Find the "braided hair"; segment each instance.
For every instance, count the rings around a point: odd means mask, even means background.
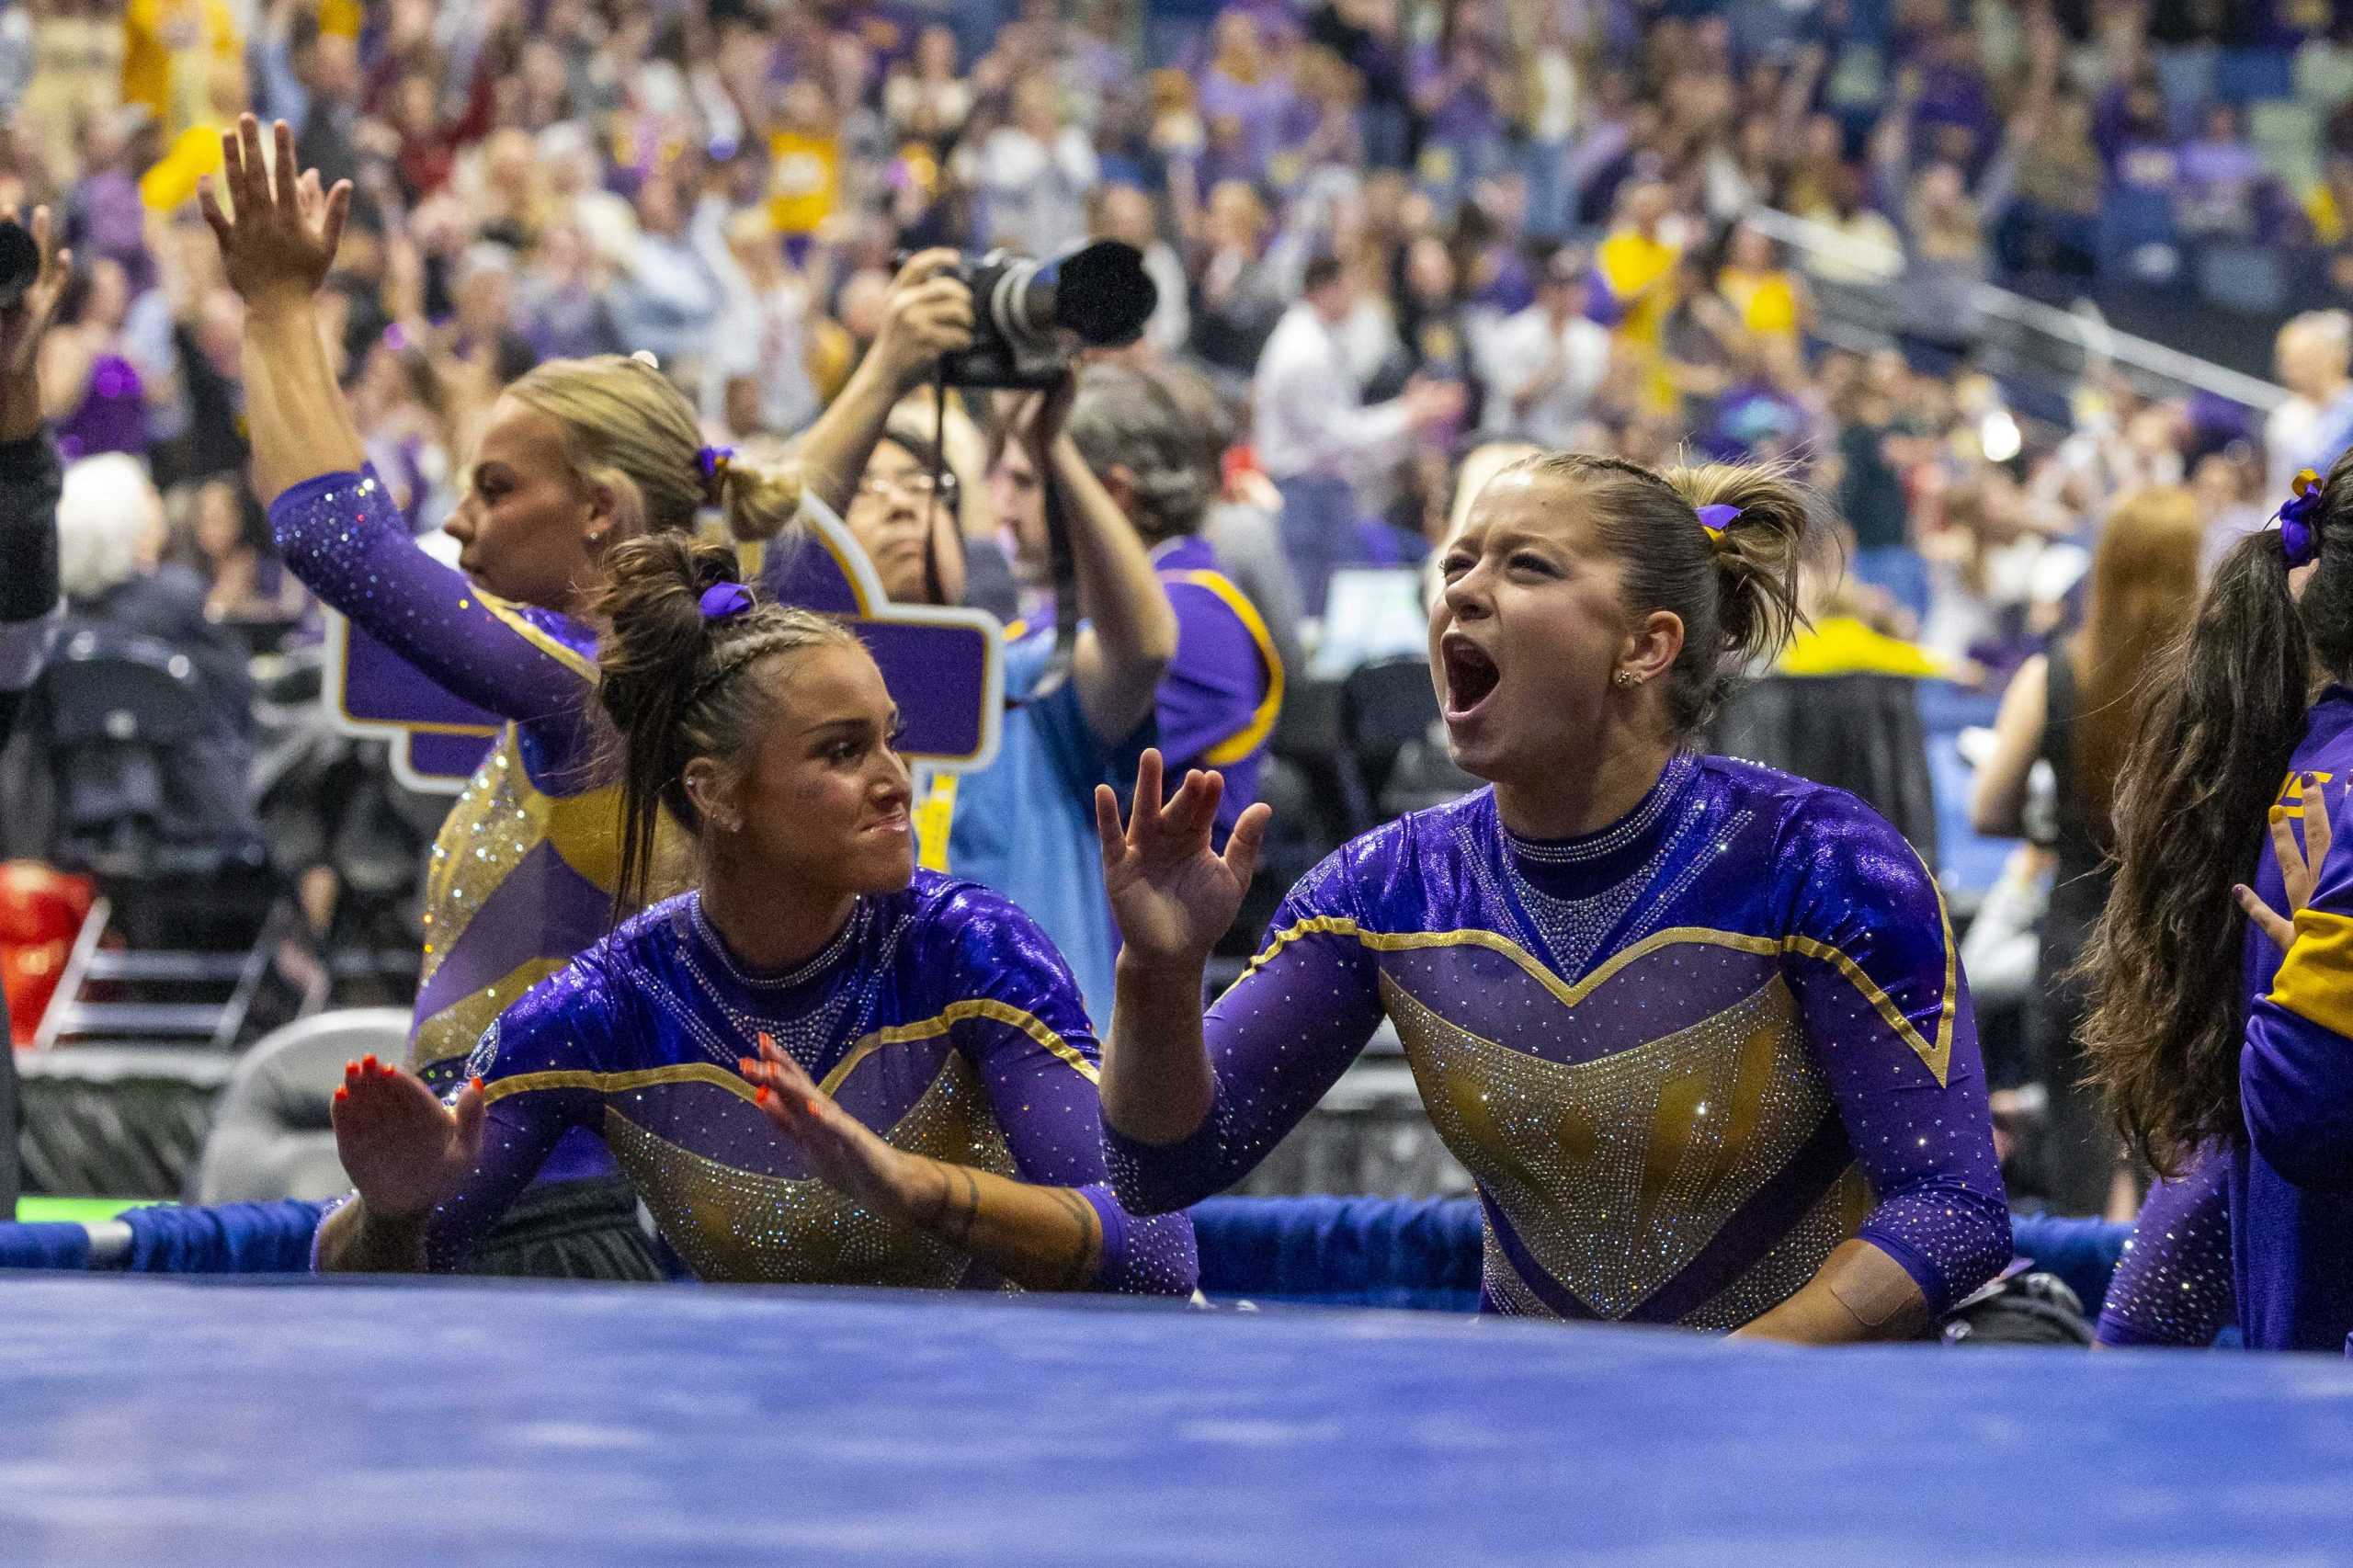
[[[609,629],[600,644],[598,698],[618,733],[622,801],[620,871],[613,907],[616,920],[642,907],[651,880],[660,812],[665,807],[690,831],[699,831],[702,818],[685,784],[685,768],[699,756],[733,762],[745,755],[766,717],[760,683],[743,678],[752,666],[769,656],[823,645],[858,645],[854,635],[838,622],[801,608],[756,602],[735,579],[738,568],[733,550],[673,531],[630,540],[613,549],[596,612]]]

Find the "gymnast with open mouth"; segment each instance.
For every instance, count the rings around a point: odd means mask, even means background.
[[[1132,1213],[1177,1210],[1234,1182],[1299,1121],[1360,1051],[1384,1012],[1396,1025],[1436,1129],[1477,1180],[1485,1217],[1484,1309],[1528,1316],[1669,1324],[1813,1343],[1914,1336],[2010,1261],[2010,1234],[1969,1001],[1934,876],[1891,825],[1848,794],[1694,748],[1733,666],[1770,659],[1790,634],[1809,499],[1771,472],[1731,466],[1656,473],[1616,460],[1554,453],[1520,460],[1489,483],[1441,552],[1443,588],[1430,612],[1431,659],[1452,755],[1493,788],[1388,824],[1342,847],[1292,889],[1250,970],[1202,1015],[1203,962],[1236,912],[1267,826],[1266,807],[1243,814],[1222,856],[1209,844],[1220,779],[1191,773],[1165,805],[1159,756],[1147,753],[1129,821],[1107,790],[1097,800],[1107,880],[1124,941],[1101,1087],[1112,1184]]]
[[[1190,1293],[1198,1273],[1191,1222],[1182,1214],[1131,1219],[1109,1191],[1102,1157],[1096,1043],[1069,969],[1029,916],[982,886],[915,869],[908,770],[893,747],[897,711],[872,658],[844,626],[808,612],[755,601],[727,549],[665,533],[616,546],[600,601],[599,701],[621,738],[621,903],[633,903],[648,886],[663,811],[693,835],[697,890],[654,904],[530,991],[487,1029],[446,1103],[416,1077],[370,1061],[352,1064],[332,1108],[339,1153],[358,1193],[321,1226],[317,1260],[327,1270],[457,1269],[568,1131],[599,1132],[679,1255],[704,1279]]]

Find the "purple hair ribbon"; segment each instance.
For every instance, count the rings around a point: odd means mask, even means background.
[[[1726,527],[1743,515],[1743,508],[1727,504],[1711,504],[1696,508],[1699,522],[1711,535],[1720,535]]]
[[[747,612],[754,608],[754,599],[744,585],[734,582],[722,582],[707,588],[700,596],[699,604],[701,616],[707,619],[726,619]]]
[[[2308,564],[2317,558],[2321,532],[2317,515],[2322,498],[2321,482],[2315,472],[2308,468],[2298,472],[2291,484],[2295,494],[2277,513],[2285,562],[2291,569]]]

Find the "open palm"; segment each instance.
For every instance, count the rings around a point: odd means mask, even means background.
[[[1132,810],[1123,828],[1114,793],[1106,786],[1097,790],[1097,816],[1108,894],[1126,949],[1140,958],[1155,962],[1202,962],[1233,921],[1255,872],[1271,810],[1262,802],[1241,813],[1222,856],[1213,850],[1211,835],[1222,789],[1222,774],[1196,770],[1188,774],[1175,798],[1163,804],[1163,760],[1157,750],[1146,750],[1139,766]]]
[[[482,1145],[484,1105],[479,1081],[467,1085],[453,1106],[446,1106],[415,1075],[369,1058],[347,1065],[345,1084],[335,1093],[331,1112],[341,1165],[370,1212],[385,1220],[418,1219],[449,1197],[474,1168]]]
[[[320,287],[333,263],[350,203],[351,183],[343,180],[324,194],[315,169],[297,175],[291,131],[284,120],[274,122],[272,155],[265,159],[260,125],[253,115],[242,115],[234,131],[222,133],[223,167],[220,178],[231,203],[224,212],[210,176],[199,185],[199,210],[219,239],[228,282],[249,305],[279,291],[307,298]]]

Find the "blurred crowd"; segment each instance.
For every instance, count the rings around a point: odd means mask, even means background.
[[[1942,655],[1961,659],[2053,594],[2082,556],[2040,559],[2136,484],[2194,482],[2220,517],[2254,506],[2281,474],[2243,410],[2149,403],[2115,379],[2073,387],[2063,426],[2014,415],[1955,337],[1963,290],[2001,267],[2071,267],[2100,248],[2087,228],[2141,187],[2165,192],[2178,230],[2333,241],[2338,160],[2301,187],[2250,150],[2236,101],[2179,102],[2181,85],[2268,48],[2334,147],[2353,72],[2323,6],[1961,6],[1938,0],[1639,5],[1631,0],[1260,0],[1211,12],[1130,5],[532,4],[40,0],[0,20],[0,95],[10,109],[0,194],[64,210],[82,271],[48,351],[47,393],[69,458],[119,451],[144,461],[165,502],[162,554],[198,573],[214,621],[299,623],[301,593],[278,574],[242,487],[238,310],[191,199],[223,120],[244,108],[293,123],[301,161],[358,187],[335,280],[341,362],[376,460],[422,534],[449,512],[472,432],[499,387],[543,358],[645,348],[696,398],[715,440],[783,438],[808,423],[873,340],[895,255],[936,242],[1050,254],[1093,235],[1142,248],[1161,302],[1133,358],[1192,362],[1223,394],[1237,494],[1261,473],[1319,542],[1293,555],[1311,617],[1336,563],[1413,560],[1449,511],[1455,460],[1483,439],[1581,447],[1653,462],[1677,450],[1793,461],[1838,496],[1861,570]],[[1814,292],[1900,277],[1911,331],[1882,354],[1825,350]],[[2301,400],[2325,406],[2343,384],[2330,347],[2280,362]],[[1766,207],[1813,221],[1824,241],[1795,257],[1746,215]],[[1353,387],[1347,428],[1321,418],[1332,376]],[[1277,390],[1314,387],[1303,424]]]
[[[0,199],[62,212],[79,271],[44,354],[44,400],[68,460],[65,585],[77,608],[200,652],[225,727],[256,747],[247,656],[314,642],[318,613],[277,561],[245,479],[239,306],[193,198],[240,110],[291,123],[301,161],[357,191],[328,294],[330,346],[376,466],[427,545],[458,500],[472,444],[500,389],[542,359],[644,349],[695,401],[710,440],[758,451],[802,430],[842,386],[880,332],[896,257],[931,244],[1051,255],[1094,237],[1133,244],[1159,293],[1143,337],[1114,358],[1192,370],[1219,441],[1233,551],[1272,536],[1290,569],[1249,574],[1283,650],[1354,645],[1357,600],[1326,597],[1336,571],[1416,563],[1453,515],[1468,457],[1498,444],[1580,449],[1657,465],[1681,453],[1785,463],[1836,501],[1847,572],[1823,571],[1811,609],[1865,640],[1796,654],[1945,676],[1992,698],[2053,633],[2078,622],[2102,526],[2121,498],[2159,487],[2195,496],[2203,559],[2268,516],[2292,475],[2353,438],[2353,30],[2318,0],[1244,0],[1222,7],[1123,0],[22,0],[0,12]],[[2056,387],[2006,385],[1971,352],[1970,292],[1986,278],[2170,277],[2212,243],[2316,258],[2276,357],[2288,401],[2265,415],[2205,395],[2168,396],[2100,367]],[[1020,453],[974,437],[948,443],[969,536],[1012,529]],[[1902,328],[1875,342],[1824,329],[1839,291],[1893,288]],[[317,857],[347,815],[278,830]]]

